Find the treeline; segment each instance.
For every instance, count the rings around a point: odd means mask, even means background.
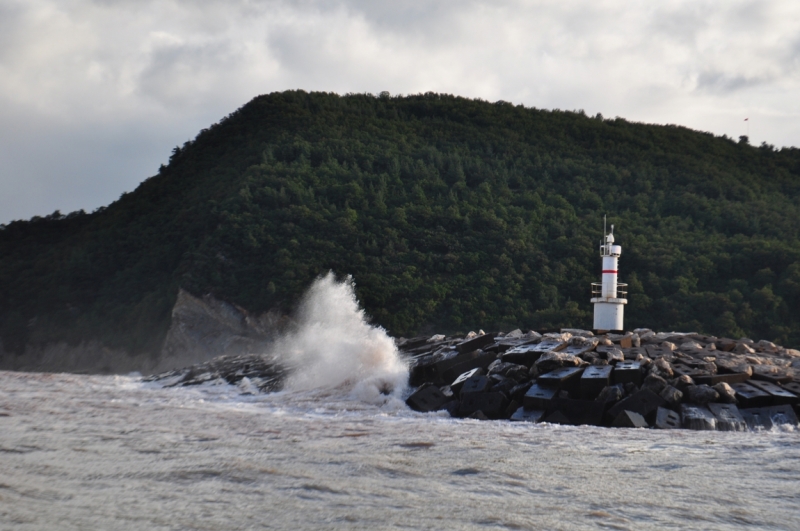
[[[619,278],[631,284],[626,326],[704,332],[720,336],[765,338],[796,346],[800,344],[800,150],[750,144],[676,126],[655,126],[586,116],[581,112],[547,111],[436,94],[402,97],[291,92],[258,97],[174,151],[168,166],[111,205],[91,214],[55,215],[7,224],[0,231],[0,337],[6,350],[21,351],[27,343],[94,338],[132,352],[157,351],[167,329],[178,287],[232,301],[254,312],[277,308],[288,311],[313,278],[329,270],[355,278],[359,298],[374,321],[398,335],[483,328],[591,326],[590,283],[599,280],[602,215],[608,214],[623,250]]]

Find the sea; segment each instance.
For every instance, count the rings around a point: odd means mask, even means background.
[[[372,326],[356,302],[351,283],[329,280],[306,298],[295,330],[276,343],[276,348],[302,362],[280,392],[262,393],[252,385],[231,385],[221,379],[190,387],[170,386],[168,381],[146,381],[140,376],[0,372],[0,530],[151,530],[330,529],[495,530],[800,529],[800,432],[789,427],[757,432],[711,432],[680,430],[625,429],[454,419],[443,413],[415,413],[405,406],[407,368],[390,338],[378,327]]]

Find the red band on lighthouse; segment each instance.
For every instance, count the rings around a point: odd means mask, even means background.
[[[618,274],[618,271],[616,270],[603,270],[602,273],[605,274]]]

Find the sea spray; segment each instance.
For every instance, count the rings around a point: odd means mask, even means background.
[[[372,403],[398,402],[407,386],[408,368],[400,358],[394,342],[381,327],[370,325],[355,295],[353,279],[349,276],[343,281],[337,281],[333,273],[329,273],[315,280],[304,296],[299,306],[295,325],[274,343],[273,352],[289,366],[291,371],[285,385],[286,390],[299,391],[323,388],[338,388],[350,393],[354,398]]]

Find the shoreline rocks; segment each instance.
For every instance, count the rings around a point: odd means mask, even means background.
[[[720,338],[691,333],[657,333],[644,328],[623,334],[595,334],[584,330],[564,329],[557,333],[522,332],[473,334],[465,338],[440,336],[396,340],[401,353],[409,362],[410,386],[419,388],[410,394],[407,405],[420,412],[447,410],[453,417],[616,427],[677,428],[732,431],[767,429],[777,424],[797,424],[800,411],[800,351],[784,348],[766,340]],[[435,393],[438,400],[421,400]]]

